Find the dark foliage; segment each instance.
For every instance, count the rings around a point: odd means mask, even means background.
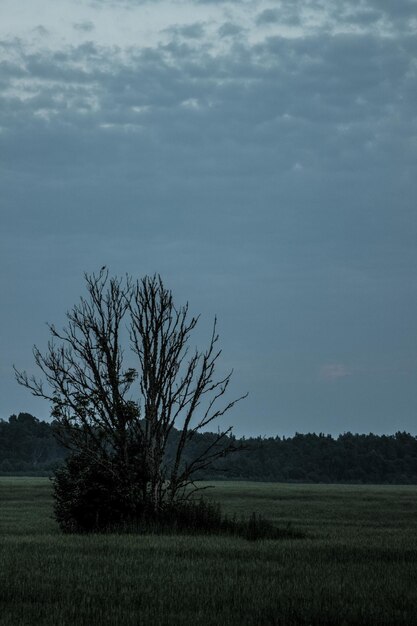
[[[290,438],[252,438],[242,441],[248,450],[237,452],[231,457],[220,459],[210,471],[206,470],[198,474],[198,479],[217,479],[323,483],[368,483],[417,484],[417,437],[399,431],[394,435],[364,435],[345,433],[336,438],[321,434],[298,434]],[[67,456],[67,451],[58,444],[54,437],[55,425],[37,419],[26,413],[21,413],[17,416],[11,416],[8,421],[0,421],[0,474],[51,474],[53,470]],[[183,462],[198,454],[200,448],[205,449],[216,436],[210,433],[195,434],[184,457]],[[179,434],[174,429],[166,454],[170,455]]]
[[[91,463],[90,459],[80,454],[70,456],[65,464],[55,472],[54,482],[55,516],[63,532],[70,533],[111,532],[130,532],[144,534],[154,533],[181,534],[225,534],[244,538],[251,541],[262,539],[276,539],[286,537],[299,538],[305,536],[291,528],[279,529],[273,526],[267,519],[254,513],[247,520],[223,515],[219,504],[203,498],[186,500],[174,504],[168,504],[156,514],[144,506],[137,505],[141,502],[141,494],[139,489],[134,498],[128,497],[128,492],[120,482],[120,474],[116,472],[112,474]]]
[[[236,453],[230,458],[220,459],[208,470],[197,475],[199,479],[249,480],[279,482],[320,483],[395,484],[417,484],[417,437],[404,432],[398,432],[393,435],[356,434],[346,433],[334,438],[329,435],[319,434],[298,434],[289,438],[252,438],[240,440],[246,449]],[[212,434],[204,433],[194,439],[190,446],[188,453],[193,456],[200,445],[206,445]]]
[[[262,539],[297,538],[303,538],[304,534],[288,526],[284,529],[277,528],[261,515],[254,513],[247,519],[237,519],[236,516],[230,517],[223,515],[219,504],[200,497],[200,499],[185,501],[178,506],[167,508],[158,520],[146,519],[142,526],[143,532],[155,531],[160,532],[192,533],[201,534],[225,534],[244,538],[250,541],[254,541]]]
[[[143,482],[141,476],[135,474],[134,468],[130,468],[129,472],[124,471],[118,464],[118,460],[114,458],[112,466],[99,464],[84,454],[71,454],[63,465],[56,470],[53,478],[55,503],[54,508],[55,516],[63,532],[79,532],[104,531],[142,516],[141,497]]]
[[[57,441],[54,435],[54,424],[39,420],[35,417],[27,413],[20,413],[12,416],[6,421],[0,420],[0,473],[5,474],[17,474],[15,473],[46,475],[51,473],[55,467],[63,461],[68,453]]]

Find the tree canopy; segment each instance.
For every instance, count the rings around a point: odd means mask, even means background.
[[[73,455],[66,460],[66,468],[57,471],[55,485],[58,499],[65,498],[75,483],[74,494],[80,493],[79,477],[84,474],[86,484],[95,481],[95,489],[119,494],[121,515],[135,517],[145,512],[158,516],[166,506],[174,506],[189,499],[194,491],[200,488],[194,481],[195,476],[219,459],[238,449],[229,427],[221,430],[191,457],[187,452],[196,434],[220,418],[245,396],[230,400],[227,393],[232,373],[217,377],[216,368],[220,354],[215,318],[206,350],[190,349],[190,338],[199,320],[198,316],[190,316],[188,304],[176,306],[171,292],[157,275],[140,279],[111,277],[103,267],[99,274],[85,275],[87,295],[67,313],[67,325],[60,331],[53,323],[49,326],[51,337],[46,352],[34,347],[35,362],[42,374],[41,379],[16,370],[17,381],[35,395],[51,401],[56,434]]]

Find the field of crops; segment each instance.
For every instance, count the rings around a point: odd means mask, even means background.
[[[259,512],[282,528],[290,526],[305,533],[305,538],[253,542],[231,537],[131,535],[63,536],[53,520],[50,482],[43,478],[0,478],[0,625],[134,625],[313,624],[417,624],[417,488],[392,486],[339,486],[220,482],[211,492],[227,512],[239,516]]]

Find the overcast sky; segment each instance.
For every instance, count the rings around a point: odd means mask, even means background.
[[[189,300],[191,311],[203,314],[197,339],[204,346],[214,314],[218,315],[224,368],[234,367],[234,393],[250,392],[249,398],[228,415],[224,424],[234,423],[236,434],[287,435],[297,432],[417,432],[417,1],[411,0],[62,0],[2,0],[0,6],[0,284],[1,292],[0,419],[23,410],[48,419],[49,408],[15,383],[11,365],[33,372],[32,344],[45,347],[48,337],[45,321],[63,325],[66,312],[83,292],[83,274],[107,265],[112,274],[144,275],[159,272],[179,303]]]

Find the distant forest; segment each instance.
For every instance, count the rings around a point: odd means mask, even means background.
[[[197,478],[204,479],[247,480],[264,481],[325,483],[360,483],[417,484],[417,437],[405,432],[398,432],[394,435],[354,434],[348,432],[335,438],[322,434],[297,434],[292,437],[250,438],[235,440],[246,448],[219,460],[213,469],[201,473]],[[27,413],[20,413],[6,420],[0,420],[0,475],[49,475],[65,458],[68,452],[55,440],[53,423],[42,421]],[[193,458],[217,437],[211,433],[195,434],[188,450],[188,458]]]

